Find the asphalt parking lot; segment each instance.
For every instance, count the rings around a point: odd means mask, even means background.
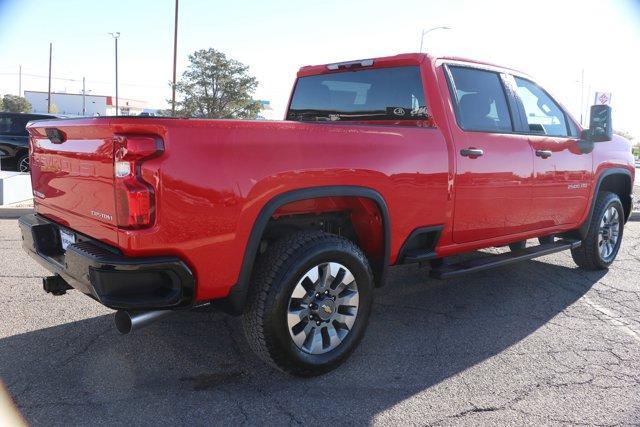
[[[175,316],[127,336],[120,336],[113,327],[112,312],[75,291],[58,298],[43,293],[40,278],[46,272],[22,252],[16,220],[0,220],[0,377],[26,420],[33,425],[161,424],[303,424],[318,425],[346,424],[459,425],[522,424],[551,425],[584,424],[640,424],[640,220],[629,221],[618,260],[607,273],[577,270],[567,252],[442,283],[427,278],[426,269],[417,266],[393,268],[389,285],[377,292],[372,320],[363,343],[344,366],[325,376],[312,379],[293,378],[267,368],[254,358],[244,344],[238,320],[219,313],[193,312]]]

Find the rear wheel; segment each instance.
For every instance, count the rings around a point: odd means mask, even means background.
[[[367,324],[372,301],[373,282],[371,270],[364,254],[353,242],[339,236],[321,232],[300,232],[288,236],[274,243],[259,259],[252,280],[252,288],[243,322],[246,337],[251,348],[264,360],[283,371],[300,376],[315,376],[329,371],[340,365],[354,350],[363,336]]]
[[[577,265],[583,268],[591,270],[607,269],[615,259],[619,250],[623,235],[624,213],[622,205],[619,198],[615,193],[607,192],[600,192],[598,196],[592,217],[589,226],[589,231],[579,247],[571,250],[572,256]]]

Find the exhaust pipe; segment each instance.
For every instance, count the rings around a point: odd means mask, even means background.
[[[141,311],[142,312],[131,312],[123,310],[116,311],[115,318],[114,317],[116,329],[122,334],[127,334],[134,330],[139,329],[165,317],[169,316],[175,312],[171,310]]]

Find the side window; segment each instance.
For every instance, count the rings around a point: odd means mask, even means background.
[[[26,126],[28,119],[20,117],[0,116],[0,133],[11,135],[28,135],[26,130]]]
[[[516,87],[518,95],[522,102],[525,112],[530,132],[537,134],[555,136],[568,136],[567,122],[564,114],[560,107],[537,85],[530,81],[515,76]]]
[[[470,68],[453,66],[449,68],[453,81],[454,91],[453,96],[457,105],[456,112],[458,122],[462,129],[473,131],[500,132],[509,132],[513,131],[511,119],[504,89],[498,73]]]
[[[0,133],[5,134],[9,134],[12,128],[13,122],[10,116],[0,116]]]

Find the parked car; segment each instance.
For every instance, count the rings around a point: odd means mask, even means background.
[[[36,212],[19,220],[26,251],[54,274],[44,279],[44,289],[58,296],[73,287],[116,311],[116,327],[124,333],[179,310],[207,305],[242,316],[249,346],[263,359],[283,371],[302,376],[318,375],[337,367],[353,352],[364,334],[371,311],[374,287],[384,285],[390,265],[413,263],[429,264],[431,278],[445,279],[569,249],[577,265],[585,269],[607,269],[616,258],[631,209],[631,188],[635,172],[629,141],[611,133],[611,109],[607,106],[592,106],[590,129],[583,129],[567,111],[528,75],[511,69],[471,60],[413,54],[300,68],[284,122],[120,117],[48,121],[31,123],[32,175]],[[486,247],[510,246],[498,255],[457,259],[457,255]],[[526,240],[535,238],[538,244],[526,247]]]
[[[23,172],[29,172],[29,140],[26,126],[29,121],[56,118],[52,115],[22,113],[0,112],[0,150],[1,166],[2,170],[9,170]]]

